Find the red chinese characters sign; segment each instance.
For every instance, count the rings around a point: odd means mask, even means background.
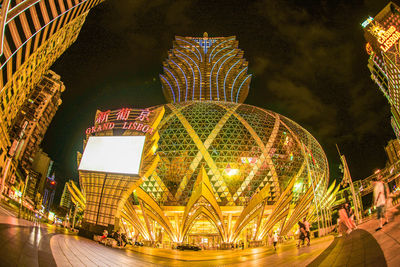
[[[152,111],[147,108],[138,110],[139,109],[124,108],[114,111],[110,111],[98,112],[95,119],[95,125],[86,129],[86,134],[92,134],[94,133],[112,129],[117,128],[125,130],[134,130],[139,132],[152,134],[154,130],[151,126],[147,124],[150,120],[150,118]]]

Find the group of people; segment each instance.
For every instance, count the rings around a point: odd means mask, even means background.
[[[299,229],[299,240],[297,245],[296,245],[298,248],[305,244],[305,241],[307,241],[307,246],[310,246],[310,223],[305,219],[307,218],[303,218],[303,221],[299,221],[298,223]]]
[[[387,209],[390,204],[389,190],[386,184],[376,178],[373,178],[372,181],[374,183],[373,200],[373,204],[376,208],[377,211],[378,227],[376,230],[377,231],[381,230],[383,226],[388,223]],[[349,234],[353,230],[357,228],[354,218],[354,211],[350,207],[350,206],[347,202],[341,206],[339,210],[338,229],[339,236],[342,236],[344,234]]]
[[[99,242],[104,244],[107,238],[111,238],[117,241],[117,246],[120,247],[124,247],[128,244],[130,244],[125,233],[120,233],[119,230],[116,231],[112,233],[108,233],[108,231],[106,230],[104,230],[102,235],[100,238]]]

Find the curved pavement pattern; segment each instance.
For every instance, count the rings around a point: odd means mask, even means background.
[[[387,266],[385,258],[382,250],[375,238],[365,230],[359,229],[354,231],[350,235],[337,238],[336,237],[333,243],[318,257],[308,266],[310,267],[314,267],[321,266],[319,267],[342,266],[380,266],[382,267]]]
[[[312,246],[296,249],[293,242],[279,246],[277,253],[269,248],[263,248],[227,251],[201,251],[194,257],[191,251],[184,251],[180,257],[166,257],[162,255],[161,250],[148,248],[151,255],[138,251],[133,248],[125,249],[109,248],[88,239],[70,233],[66,229],[46,224],[40,224],[16,218],[15,214],[3,208],[0,203],[0,253],[1,257],[0,266],[90,266],[219,266],[238,266],[243,265],[262,266],[273,263],[278,266],[303,266],[317,257],[332,241],[333,237],[325,237],[314,241]],[[202,260],[204,254],[212,254],[216,256],[212,259]],[[175,251],[168,250],[169,254],[173,255]]]
[[[77,236],[62,228],[51,225],[39,224],[15,218],[15,214],[11,213],[0,206],[0,240],[1,266],[127,266],[247,266],[307,266],[400,266],[400,216],[394,216],[400,214],[397,208],[392,210],[391,221],[382,230],[375,232],[377,221],[373,219],[359,226],[359,230],[353,231],[349,236],[337,238],[332,242],[332,236],[312,240],[312,246],[298,249],[294,247],[294,241],[278,246],[277,253],[270,248],[224,251],[201,251],[197,253],[190,251],[179,252],[164,249],[146,248],[134,248],[122,249],[106,247],[91,240]]]
[[[130,249],[122,249],[106,247],[91,240],[77,236],[60,235],[56,235],[51,238],[50,245],[56,262],[58,266],[130,266],[230,266],[263,266],[270,264],[277,266],[304,266],[318,256],[332,241],[333,237],[327,237],[316,240],[312,246],[296,249],[293,242],[279,247],[277,253],[271,249],[263,249],[262,253],[251,253],[251,249],[244,250],[220,251],[202,251],[198,252],[186,251],[170,251],[170,255],[165,255],[162,249],[153,248],[148,248],[147,254]],[[207,253],[212,254],[221,254],[215,256],[213,260],[208,257],[204,257],[208,260],[202,260],[202,255]],[[228,254],[227,258],[224,254]]]

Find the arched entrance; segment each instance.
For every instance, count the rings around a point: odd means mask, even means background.
[[[220,234],[215,224],[204,215],[198,216],[192,224],[189,230],[184,238],[184,243],[196,245],[201,247],[204,249],[215,249],[219,248],[222,241]]]

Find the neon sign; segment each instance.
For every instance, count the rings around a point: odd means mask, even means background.
[[[370,24],[374,19],[375,18],[370,17],[368,18],[361,24],[363,28],[364,28]]]
[[[129,116],[131,109],[129,108],[123,108],[119,110],[117,114],[117,120],[126,120],[130,117]]]
[[[150,117],[153,112],[147,108],[145,109],[141,109],[121,108],[121,109],[114,111],[107,110],[107,111],[97,113],[95,121],[95,125],[86,129],[85,133],[88,135],[99,132],[107,130],[117,129],[130,130],[134,130],[139,132],[153,134],[154,129],[149,125],[145,124],[150,121]]]
[[[378,41],[381,45],[380,48],[385,52],[391,48],[400,38],[400,32],[398,32],[394,26],[391,26],[389,29],[379,36]]]
[[[106,122],[108,121],[108,117],[110,113],[110,110],[107,111],[103,112],[101,112],[99,113],[96,118],[96,123],[101,123]]]

